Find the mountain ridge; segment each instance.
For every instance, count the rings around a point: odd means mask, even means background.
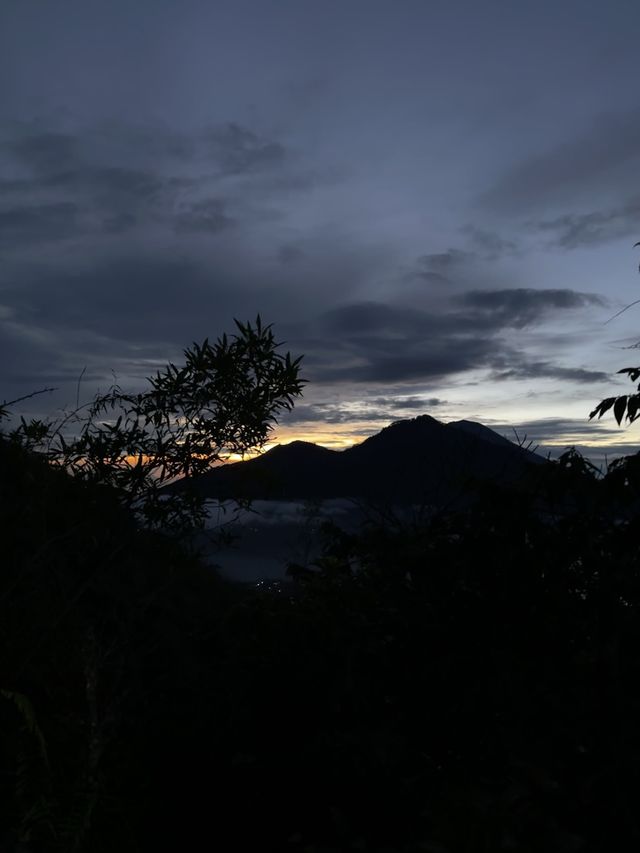
[[[508,482],[518,478],[535,465],[544,464],[546,460],[508,440],[482,424],[472,421],[442,422],[424,413],[412,419],[395,421],[362,442],[344,450],[335,450],[300,440],[278,445],[253,459],[220,466],[194,480],[196,489],[207,497],[220,500],[238,498],[263,499],[318,499],[347,497],[404,502],[449,500],[472,482],[483,481]]]

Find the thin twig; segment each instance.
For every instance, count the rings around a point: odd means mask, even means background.
[[[5,401],[1,404],[2,408],[11,406],[17,403],[27,400],[44,393],[56,391],[59,390],[56,388],[45,388],[38,391],[33,392],[10,401],[9,402]]]
[[[626,306],[607,320],[604,324],[605,325],[615,319],[631,307],[639,303],[640,303],[640,299],[638,299]],[[640,242],[636,242],[633,247],[634,248],[640,246]],[[638,268],[640,272],[640,264]]]
[[[615,319],[631,307],[639,303],[640,303],[640,299],[638,299],[626,306],[607,320],[605,321],[604,326],[610,322]]]
[[[86,371],[86,364],[82,370],[78,378],[77,383],[76,407],[78,410],[80,406],[79,402],[80,392],[80,387],[82,379]]]

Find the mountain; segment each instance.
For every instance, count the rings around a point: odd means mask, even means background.
[[[546,463],[544,459],[504,438],[481,424],[464,420],[445,424],[428,415],[422,415],[413,419],[397,421],[359,444],[343,451],[330,450],[308,442],[298,441],[278,446],[251,460],[221,466],[196,479],[194,484],[200,493],[212,498],[295,499],[350,497],[400,503],[422,501],[435,503],[454,499],[468,491],[470,483],[478,480],[513,481],[533,466]]]
[[[234,497],[287,499],[291,497],[329,497],[341,481],[341,453],[305,441],[295,441],[285,445],[279,445],[259,456],[243,462],[231,463],[218,467],[194,480],[198,490],[209,497],[226,498]]]

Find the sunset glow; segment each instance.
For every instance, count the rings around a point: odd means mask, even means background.
[[[77,4],[70,6],[11,3],[2,14],[0,48],[9,73],[1,77],[0,135],[2,276],[0,282],[0,400],[20,397],[47,386],[57,391],[31,405],[39,415],[116,382],[124,389],[141,389],[149,373],[179,359],[191,342],[211,339],[260,314],[295,357],[302,355],[306,393],[275,430],[274,441],[309,440],[337,449],[351,446],[395,420],[425,413],[442,420],[474,419],[505,432],[532,433],[544,446],[634,447],[636,431],[587,421],[598,400],[629,388],[615,372],[635,360],[639,307],[621,311],[638,297],[638,206],[632,178],[640,164],[640,114],[631,80],[637,76],[636,7],[586,3],[565,14],[556,4],[401,3],[396,12],[385,4],[284,3],[277,13],[249,0],[251,28],[241,12],[220,15],[214,3]]]

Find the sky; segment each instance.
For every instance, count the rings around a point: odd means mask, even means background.
[[[640,102],[638,91],[640,6],[635,2],[495,0],[230,0],[109,0],[4,0],[0,5],[0,402],[49,386],[58,390],[30,403],[52,410],[75,403],[81,372],[83,398],[114,381],[132,390],[193,342],[215,337],[260,314],[294,355],[304,355],[305,396],[277,427],[275,440],[305,439],[340,448],[361,440],[394,420],[426,413],[446,422],[466,418],[549,449],[577,445],[595,456],[638,450],[639,427],[618,428],[611,416],[590,423],[587,415],[601,399],[633,388],[616,370],[640,363],[640,304],[610,318],[640,296],[640,188]]]

